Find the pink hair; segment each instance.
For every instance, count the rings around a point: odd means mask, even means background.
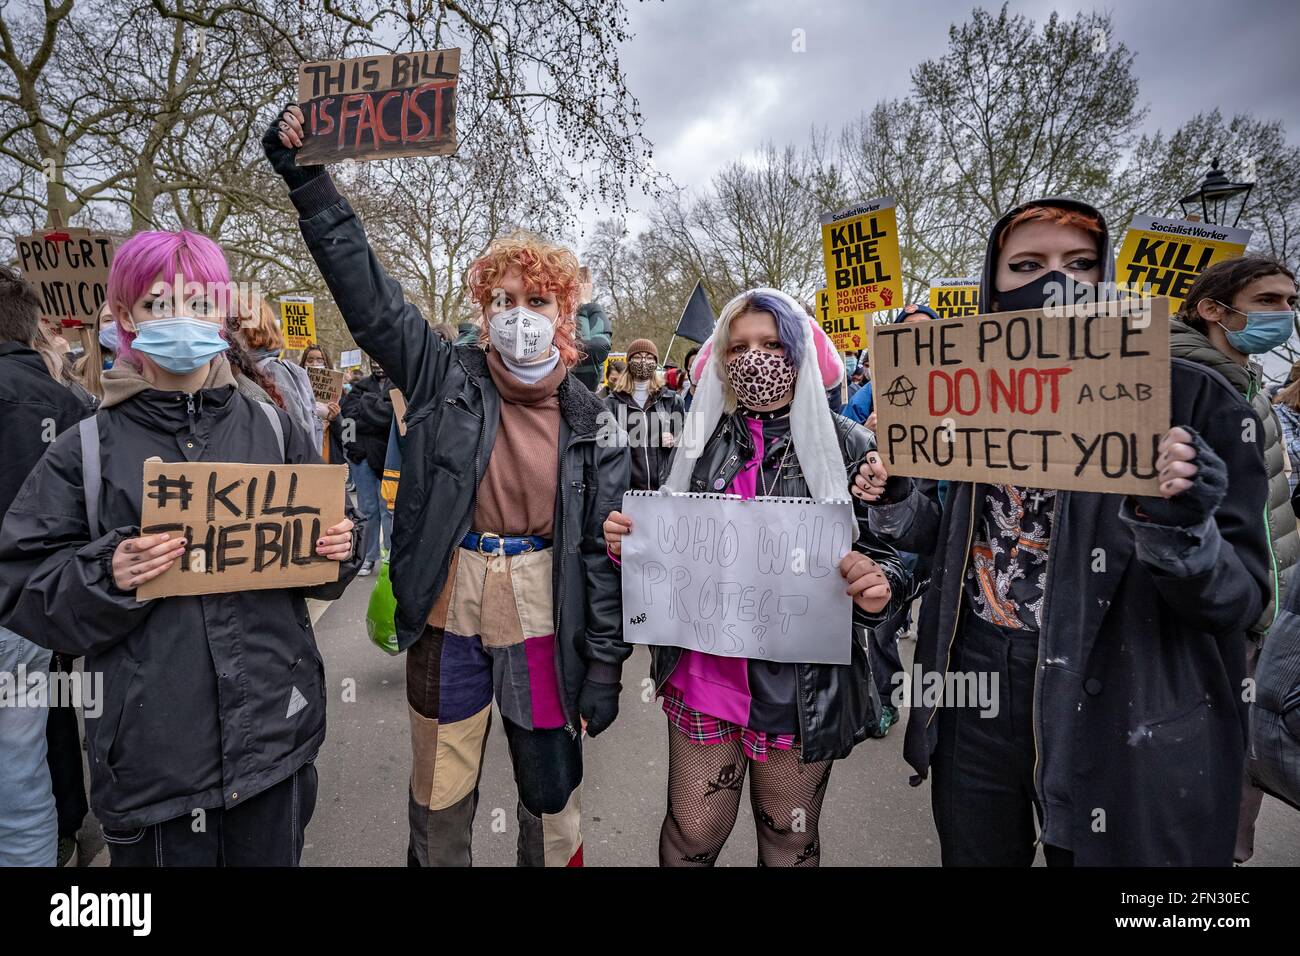
[[[116,316],[122,311],[129,313],[135,304],[159,278],[170,284],[178,273],[184,281],[217,285],[224,289],[230,282],[229,268],[221,248],[211,239],[199,233],[183,230],[178,232],[146,231],[135,233],[116,250],[110,269],[107,288],[107,301]],[[135,335],[119,323],[119,357],[139,368],[141,363],[130,347]]]

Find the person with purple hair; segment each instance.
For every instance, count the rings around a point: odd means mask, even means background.
[[[0,621],[56,652],[85,657],[85,673],[102,682],[102,710],[85,714],[92,801],[114,865],[297,865],[318,787],[313,762],[325,734],[324,676],[304,598],[337,599],[360,567],[351,517],[325,530],[314,546],[315,555],[342,562],[337,582],[319,586],[138,599],[136,588],[166,572],[191,544],[182,533],[140,533],[145,460],[302,464],[320,462],[315,444],[280,408],[247,398],[236,389],[230,350],[235,299],[221,248],[201,234],[182,232],[138,232],[119,248],[112,262],[106,296],[120,334],[117,362],[103,377],[104,400],[97,414],[59,436],[24,482],[0,528]]]
[[[659,858],[661,866],[713,866],[734,825],[747,772],[756,823],[760,866],[818,866],[822,855],[817,823],[833,763],[878,728],[879,708],[872,687],[863,628],[895,628],[913,593],[912,580],[893,549],[869,532],[866,507],[856,508],[857,541],[838,567],[854,603],[853,621],[844,638],[850,649],[850,664],[780,663],[651,645],[652,677],[668,721],[669,753],[667,809],[660,833]],[[711,337],[695,360],[696,394],[664,488],[678,492],[848,500],[849,480],[876,445],[867,429],[830,411],[826,389],[841,378],[844,366],[820,325],[786,294],[770,289],[755,289],[737,296],[724,308]],[[610,513],[603,527],[611,556],[617,560],[626,534],[642,534],[621,511]]]

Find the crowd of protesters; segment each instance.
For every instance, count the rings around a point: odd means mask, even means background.
[[[713,866],[734,827],[748,776],[761,866],[817,866],[824,853],[818,821],[835,763],[906,717],[902,753],[929,793],[944,864],[1029,866],[1041,848],[1047,865],[1228,865],[1249,859],[1263,793],[1300,806],[1300,595],[1288,585],[1299,554],[1300,375],[1270,394],[1253,359],[1288,341],[1295,327],[1296,279],[1283,264],[1253,254],[1211,266],[1198,277],[1171,323],[1171,426],[1158,446],[1158,492],[1144,497],[898,477],[877,449],[869,353],[839,354],[807,306],[778,289],[749,288],[724,305],[710,337],[672,366],[651,339],[631,340],[622,361],[609,361],[612,329],[572,251],[523,233],[497,237],[467,271],[466,286],[477,314],[458,326],[431,326],[385,270],[361,220],[323,167],[297,164],[303,115],[291,106],[267,130],[262,144],[298,212],[303,239],[370,371],[349,375],[338,401],[318,400],[307,372],[334,366],[319,343],[292,360],[269,302],[233,288],[222,249],[196,232],[136,232],[115,252],[99,329],[79,359],[40,323],[38,297],[19,273],[0,269],[0,424],[8,440],[0,481],[0,673],[69,672],[74,660],[103,683],[102,709],[85,717],[90,802],[115,866],[298,864],[318,794],[315,760],[325,734],[324,670],[306,601],[337,599],[354,577],[375,574],[387,602],[376,643],[405,657],[412,762],[408,780],[409,865],[467,865],[493,707],[503,725],[518,796],[520,865],[582,866],[583,746],[616,724],[631,646],[622,638],[621,579],[624,543],[643,533],[621,509],[626,491],[852,500],[856,539],[838,569],[853,606],[849,664],[776,663],[652,645],[649,676],[665,718],[669,762],[657,851],[661,866]],[[172,568],[190,543],[181,534],[141,534],[142,464],[150,460],[348,465],[349,514],[313,543],[341,572],[329,585],[137,600],[136,589]],[[0,865],[66,863],[87,808],[74,710],[0,706]],[[1063,288],[1081,297],[1114,277],[1109,225],[1094,206],[1072,199],[1040,199],[1012,208],[990,228],[979,296],[986,314],[1044,308]],[[994,711],[894,698],[907,634],[926,674],[995,674],[1000,696]],[[894,322],[934,322],[933,310],[907,305]]]

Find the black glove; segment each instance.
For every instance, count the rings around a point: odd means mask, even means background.
[[[295,160],[297,147],[288,147],[282,144],[279,137],[281,131],[280,126],[285,111],[283,109],[274,119],[262,138],[262,144],[266,157],[274,169],[286,182],[290,190],[298,188],[315,178],[325,173],[325,167],[321,165],[298,166]]]
[[[1133,500],[1139,516],[1163,525],[1191,528],[1198,526],[1214,514],[1227,492],[1227,468],[1225,463],[1195,430],[1187,426],[1181,426],[1191,437],[1191,443],[1196,451],[1195,463],[1198,469],[1190,488],[1171,498],[1147,496],[1135,496]]]
[[[587,720],[586,732],[592,737],[597,736],[614,722],[618,714],[621,683],[605,683],[595,680],[589,676],[585,680],[578,698],[578,707],[580,715]]]

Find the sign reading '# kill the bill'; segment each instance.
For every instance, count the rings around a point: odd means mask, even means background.
[[[460,50],[451,49],[306,63],[299,65],[298,100],[304,115],[305,142],[296,155],[298,165],[323,164],[349,159],[368,160],[407,156],[451,154],[456,149],[455,113]]]
[[[891,473],[916,477],[1110,493],[1155,494],[1157,445],[1170,426],[1169,300],[1157,298],[1105,302],[1033,312],[1004,313],[874,327],[871,353],[876,390],[877,440]]]

